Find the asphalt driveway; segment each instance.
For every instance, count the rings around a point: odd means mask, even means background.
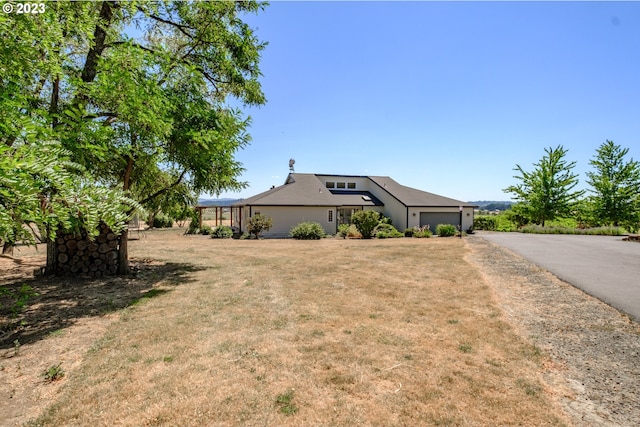
[[[520,255],[552,273],[562,280],[575,286],[633,317],[640,322],[640,243],[623,241],[621,237],[569,235],[552,235],[513,233],[477,232],[479,236],[508,249]]]

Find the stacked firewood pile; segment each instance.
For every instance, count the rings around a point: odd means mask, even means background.
[[[56,237],[56,274],[61,275],[80,275],[92,277],[99,277],[116,274],[118,265],[118,256],[119,236],[112,232],[107,225],[101,224],[99,228],[100,233],[93,241],[89,239],[85,233],[79,236],[74,234],[67,234]]]

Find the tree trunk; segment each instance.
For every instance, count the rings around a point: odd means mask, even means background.
[[[55,240],[48,238],[46,244],[47,242],[46,261],[46,266],[44,272],[45,275],[55,275],[57,268],[57,261],[58,249]]]
[[[2,254],[6,255],[10,255],[13,256],[14,250],[14,245],[8,242],[4,242],[2,252]]]
[[[125,229],[120,236],[120,243],[118,251],[118,266],[117,275],[129,275],[128,245],[128,229]]]
[[[120,235],[120,244],[118,250],[118,264],[117,275],[129,275],[128,244],[128,226]],[[127,163],[123,178],[123,191],[127,194],[130,187],[131,175],[134,164],[134,158],[130,155],[127,159]],[[132,141],[135,145],[136,135],[132,135]]]

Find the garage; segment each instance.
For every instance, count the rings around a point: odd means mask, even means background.
[[[456,226],[456,227],[460,225],[460,216],[459,212],[420,212],[420,226],[429,225],[430,230],[435,233],[438,224],[451,224]]]

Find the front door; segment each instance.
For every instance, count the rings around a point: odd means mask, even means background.
[[[343,208],[338,208],[337,213],[338,211],[338,224],[351,224],[351,217],[353,213],[363,209],[360,207],[341,207]]]

